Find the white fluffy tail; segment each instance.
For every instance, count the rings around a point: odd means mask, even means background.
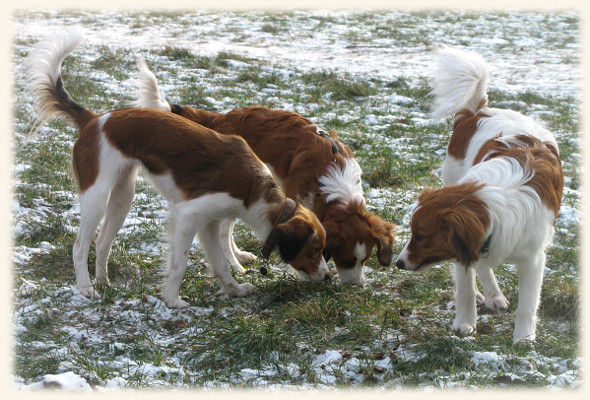
[[[43,124],[57,115],[66,114],[77,122],[84,110],[72,99],[64,88],[61,76],[61,65],[64,59],[78,47],[84,38],[83,32],[77,28],[70,28],[65,31],[54,32],[48,35],[37,43],[30,52],[24,62],[27,93],[34,99],[36,115],[29,136],[33,136]]]
[[[453,115],[463,108],[475,113],[482,103],[487,101],[488,66],[480,55],[473,53],[451,48],[444,48],[437,52],[438,58],[434,81],[434,88],[431,93],[435,95],[433,117],[438,118]]]
[[[162,99],[160,95],[160,91],[156,77],[149,69],[147,65],[143,59],[138,59],[137,64],[139,69],[137,83],[138,89],[135,94],[137,98],[131,104],[135,107],[150,108],[154,108],[169,112],[171,109],[170,104]]]

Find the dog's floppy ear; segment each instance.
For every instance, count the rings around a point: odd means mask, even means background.
[[[381,265],[385,266],[389,266],[391,263],[393,255],[392,247],[393,243],[386,241],[381,238],[375,238],[377,246],[377,257]]]
[[[453,250],[458,261],[467,268],[474,262],[479,259],[479,251],[481,242],[485,235],[486,231],[485,227],[482,222],[471,212],[467,210],[462,210],[457,212],[453,211],[446,214],[443,218],[443,225],[448,229],[448,241],[450,246]]]
[[[281,259],[287,263],[295,259],[309,238],[313,233],[312,229],[300,219],[295,217],[277,226],[276,228],[278,232],[278,249]]]
[[[394,231],[395,225],[386,221],[371,213],[367,213],[367,220],[371,228],[371,234],[377,246],[377,257],[381,265],[388,266],[391,264],[393,253],[392,249],[394,242]]]
[[[469,247],[456,231],[452,231],[451,238],[452,247],[458,261],[467,268],[469,267],[472,261],[476,261],[478,257],[476,253],[471,249]]]
[[[325,261],[328,262],[332,257],[333,252],[337,249],[341,247],[344,240],[341,233],[339,221],[338,223],[335,219],[330,219],[323,222],[323,226],[326,233],[326,245],[323,251],[323,256]]]

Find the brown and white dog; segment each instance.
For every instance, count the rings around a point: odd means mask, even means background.
[[[73,29],[60,34],[50,35],[33,49],[27,59],[27,76],[31,91],[37,103],[38,117],[37,126],[57,115],[65,115],[75,122],[79,129],[79,137],[73,149],[73,167],[78,182],[81,220],[79,232],[72,252],[78,288],[86,297],[98,297],[89,277],[87,262],[90,244],[99,222],[104,217],[104,222],[96,244],[96,280],[108,281],[107,262],[112,242],[130,209],[138,168],[143,167],[155,185],[168,201],[170,209],[169,232],[170,257],[164,279],[163,298],[169,307],[183,307],[188,304],[179,298],[179,290],[187,264],[190,244],[197,233],[206,253],[211,269],[225,293],[231,296],[247,296],[255,288],[249,283],[237,284],[226,265],[220,230],[221,221],[239,217],[254,229],[261,238],[267,238],[265,248],[278,251],[280,256],[303,276],[313,280],[322,280],[330,276],[322,254],[325,243],[325,233],[315,214],[286,197],[274,180],[269,170],[251,150],[245,141],[237,136],[223,135],[174,114],[157,110],[129,108],[115,110],[99,115],[78,105],[65,90],[60,72],[62,60],[81,43],[83,36],[78,30]]]
[[[385,266],[391,265],[394,225],[367,211],[363,191],[361,177],[362,171],[351,150],[337,139],[337,133],[324,131],[307,119],[296,113],[257,106],[235,109],[226,113],[211,112],[187,106],[172,105],[161,99],[156,77],[140,59],[137,99],[134,106],[156,108],[177,114],[223,134],[237,135],[245,139],[258,157],[268,166],[288,197],[300,201],[317,215],[326,230],[327,244],[324,254],[326,261],[333,257],[341,282],[363,283],[363,266],[371,255],[373,247],[377,246],[377,256],[380,263]],[[241,252],[233,242],[232,235],[233,221],[227,221],[225,231],[231,245],[226,250],[227,258],[236,271],[244,271],[238,261],[247,261],[252,258]]]
[[[555,220],[559,211],[563,186],[563,177],[558,146],[552,134],[530,118],[510,110],[487,107],[487,66],[480,56],[455,49],[444,49],[439,53],[437,74],[433,92],[436,99],[435,116],[454,115],[454,126],[442,172],[443,181],[447,186],[440,189],[423,191],[411,219],[411,238],[395,262],[400,269],[423,271],[444,260],[455,259],[456,307],[455,330],[469,332],[475,329],[477,320],[476,297],[483,300],[476,287],[475,272],[479,275],[483,286],[486,306],[492,310],[508,308],[508,302],[500,290],[493,274],[493,269],[505,262],[516,264],[519,278],[519,295],[513,339],[514,343],[535,339],[536,315],[539,302],[545,264],[545,245],[552,239]]]

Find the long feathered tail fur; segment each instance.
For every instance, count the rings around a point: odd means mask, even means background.
[[[434,84],[431,94],[435,95],[433,117],[440,118],[455,114],[463,108],[475,113],[483,104],[487,104],[488,67],[482,57],[477,54],[453,48],[444,48],[438,51],[437,56]]]
[[[65,31],[55,32],[47,36],[36,44],[30,52],[24,63],[27,86],[27,91],[34,101],[36,114],[29,136],[34,135],[42,125],[54,117],[60,115],[65,115],[72,119],[81,129],[88,121],[95,114],[85,109],[75,102],[65,89],[61,75],[61,65],[64,59],[78,47],[84,38],[82,31],[76,28],[70,28]]]

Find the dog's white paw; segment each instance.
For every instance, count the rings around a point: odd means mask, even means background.
[[[170,298],[164,298],[164,301],[169,308],[177,309],[182,308],[189,306],[189,303],[186,302],[181,299],[177,296]]]
[[[257,259],[257,257],[253,254],[249,252],[243,251],[239,251],[235,253],[235,255],[238,261],[242,264],[247,264]]]
[[[508,308],[510,303],[508,301],[503,294],[500,293],[492,297],[487,297],[485,300],[485,307],[492,311],[500,310],[504,310]]]
[[[484,295],[477,290],[476,293],[476,303],[479,304],[483,304],[486,299]]]
[[[517,318],[515,322],[515,326],[513,334],[513,345],[521,343],[530,343],[535,341],[536,337],[536,323],[534,319],[525,319],[524,323],[522,318],[519,319],[517,314]]]
[[[105,285],[109,285],[110,283],[110,281],[107,274],[105,272],[101,272],[97,270],[95,281],[96,284]]]
[[[242,274],[246,272],[246,269],[239,264],[231,264],[232,269],[237,273]]]
[[[225,292],[228,296],[235,297],[245,297],[249,295],[254,292],[255,288],[256,287],[249,283],[245,283],[243,284],[232,285],[229,287],[225,288]]]
[[[529,345],[533,343],[535,341],[536,337],[535,333],[525,333],[519,334],[516,332],[514,332],[513,337],[513,346],[518,345]]]
[[[454,330],[463,334],[470,334],[474,332],[475,332],[475,324],[471,324],[466,322],[455,321],[453,324],[453,328]]]
[[[90,299],[100,299],[101,297],[100,293],[95,290],[93,286],[86,286],[84,287],[80,287],[78,288],[81,294],[86,297]]]

